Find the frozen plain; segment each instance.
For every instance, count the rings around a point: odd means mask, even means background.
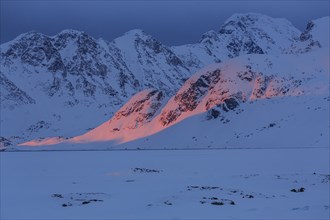
[[[329,219],[330,209],[329,188],[330,184],[329,157],[329,148],[298,148],[293,149],[239,149],[205,150],[147,150],[103,151],[1,152],[1,219],[226,219],[230,218],[247,219]]]

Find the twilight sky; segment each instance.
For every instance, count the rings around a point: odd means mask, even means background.
[[[59,0],[55,1],[49,0],[42,1],[42,0],[33,1],[27,0],[1,0],[1,12],[0,16],[1,20],[1,43],[7,42],[22,33],[34,30],[49,35],[54,35],[64,29],[74,29],[84,31],[96,38],[102,37],[107,40],[111,40],[121,35],[125,32],[137,28],[142,29],[167,45],[177,45],[197,42],[203,33],[210,30],[218,30],[222,23],[234,13],[239,13],[256,12],[268,15],[274,17],[284,17],[291,21],[298,29],[303,30],[309,20],[325,16],[329,16],[329,0],[297,0],[275,1],[263,0],[251,1],[247,0],[241,1],[234,0],[230,1],[174,1],[170,0],[166,1],[126,1],[87,0],[79,1]]]

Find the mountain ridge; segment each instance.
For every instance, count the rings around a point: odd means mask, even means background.
[[[93,38],[83,31],[65,30],[53,36],[48,36],[32,32],[20,35],[14,40],[1,45],[1,66],[2,72],[8,81],[13,82],[17,89],[24,92],[35,101],[23,105],[18,101],[24,98],[23,92],[18,92],[5,107],[1,107],[2,114],[1,123],[2,136],[14,144],[37,138],[53,136],[62,136],[68,138],[81,134],[97,126],[116,113],[119,108],[135,94],[146,89],[150,89],[163,92],[167,98],[174,95],[191,75],[202,67],[211,63],[221,63],[227,60],[247,54],[262,54],[266,53],[282,55],[282,53],[297,54],[316,49],[323,46],[316,44],[308,49],[296,49],[301,47],[301,33],[292,26],[292,30],[277,39],[278,44],[285,47],[291,43],[291,49],[267,49],[262,42],[273,42],[263,35],[257,34],[257,39],[261,39],[259,43],[253,38],[253,29],[245,34],[235,30],[229,34],[237,33],[226,42],[219,38],[221,30],[231,30],[231,24],[217,32],[213,31],[203,34],[200,44],[182,46],[168,47],[143,31],[138,29],[129,31],[122,36],[110,41]],[[11,88],[8,82],[6,86],[2,86],[1,97],[2,104],[6,102],[3,95]],[[241,14],[236,23],[241,19],[260,16],[265,19],[263,15],[251,14]],[[18,125],[12,125],[17,119],[21,119]],[[77,127],[70,127],[71,122],[77,123]],[[291,29],[290,25],[286,25],[283,30]],[[235,44],[231,44],[233,39],[239,39]],[[80,120],[87,117],[92,117],[85,121]],[[33,40],[28,41],[28,36]],[[23,41],[18,40],[26,37]],[[314,41],[315,36],[310,39]],[[43,113],[39,114],[42,108]]]
[[[302,108],[310,109],[310,105],[319,105],[315,108],[322,111],[322,116],[329,111],[327,107],[329,100],[329,91],[326,83],[329,79],[329,64],[319,59],[309,62],[310,54],[302,54],[299,56],[285,55],[278,57],[267,55],[248,55],[231,59],[221,64],[215,64],[201,70],[192,76],[176,94],[169,99],[165,99],[161,91],[153,90],[146,90],[137,94],[118,111],[113,118],[87,133],[68,140],[60,140],[48,139],[40,141],[36,140],[24,144],[34,146],[61,143],[83,143],[112,142],[112,147],[129,145],[140,139],[147,140],[150,136],[170,130],[181,122],[190,121],[197,117],[201,119],[198,123],[195,119],[195,124],[191,124],[187,130],[182,132],[189,134],[188,130],[210,120],[218,121],[217,129],[223,130],[222,125],[226,125],[235,117],[240,118],[246,107],[250,108],[265,100],[274,100],[270,105],[281,105],[291,99],[294,103],[299,103],[296,107],[292,106],[290,111],[296,111]],[[271,115],[264,117],[263,123],[267,124],[268,128],[279,127],[286,124],[285,120],[277,121]],[[325,50],[314,51],[313,57],[329,57],[329,53]],[[321,132],[327,129],[326,121],[314,116],[309,116],[316,120],[322,125]],[[302,129],[295,131],[286,132],[291,135],[297,137]],[[296,117],[288,113],[277,117]],[[260,133],[267,128],[254,128]],[[321,140],[325,143],[327,135],[323,134]],[[235,133],[235,128],[231,128],[231,136]],[[153,100],[149,98],[153,96],[158,97]],[[194,138],[201,138],[196,133]],[[224,145],[228,140],[221,141]],[[304,62],[304,65],[296,65]],[[255,145],[260,144],[256,140]],[[267,113],[260,111],[263,115]],[[305,100],[315,100],[312,102]],[[287,137],[285,141],[291,139]],[[288,67],[289,63],[293,66]],[[213,137],[214,142],[217,138]],[[209,146],[214,147],[213,143]]]

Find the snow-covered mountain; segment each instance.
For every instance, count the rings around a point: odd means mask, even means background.
[[[203,69],[192,76],[173,97],[167,100],[161,92],[153,90],[146,90],[137,94],[108,121],[83,135],[68,140],[36,141],[25,143],[27,145],[42,145],[59,142],[82,143],[113,141],[113,144],[107,143],[107,147],[119,144],[124,148],[140,146],[155,148],[159,146],[192,147],[202,147],[206,145],[210,147],[216,147],[223,146],[234,147],[247,145],[251,147],[267,147],[277,145],[284,145],[287,141],[291,147],[324,146],[329,145],[329,129],[328,120],[323,120],[329,117],[329,56],[328,47],[307,54],[293,55],[247,55],[228,60],[220,64],[215,64]],[[134,141],[140,139],[137,146]],[[203,140],[197,145],[196,140]],[[277,140],[277,134],[282,138]]]
[[[248,14],[235,14],[225,21],[218,32],[212,31],[205,33],[199,43],[174,47],[171,47],[185,63],[196,68],[195,71],[207,65],[214,63],[218,63],[227,59],[246,54],[280,54],[294,42],[298,41],[301,32],[293,26],[290,22],[285,19],[279,18],[272,18],[268,16],[255,13]]]
[[[111,42],[107,42],[101,39],[97,41],[82,31],[66,30],[52,37],[38,33],[32,32],[19,36],[14,40],[1,46],[1,107],[2,115],[1,120],[2,136],[7,137],[15,142],[38,137],[51,135],[70,136],[81,133],[97,125],[109,117],[134,94],[146,88],[160,89],[169,94],[173,94],[184,82],[190,75],[190,70],[184,66],[180,60],[166,47],[142,31],[134,30]],[[88,119],[83,122],[82,118]],[[76,126],[71,126],[73,122]]]
[[[257,14],[236,14],[227,20],[218,32],[211,31],[203,35],[201,40],[198,44],[168,47],[141,30],[133,30],[110,42],[101,39],[97,40],[82,32],[71,30],[66,30],[52,37],[33,32],[21,35],[14,40],[1,46],[1,135],[6,145],[20,143],[30,140],[54,136],[58,138],[27,142],[31,145],[50,144],[64,141],[77,142],[102,141],[113,141],[124,143],[141,138],[145,140],[151,135],[156,136],[201,117],[195,122],[197,127],[218,121],[219,131],[223,129],[222,124],[236,125],[229,122],[228,115],[235,116],[238,120],[250,103],[267,103],[273,99],[282,104],[293,97],[298,97],[306,107],[307,97],[320,97],[322,109],[328,110],[323,104],[328,102],[329,55],[327,49],[329,45],[323,29],[329,22],[329,17],[310,22],[303,34],[284,19],[276,19]],[[307,41],[311,49],[304,49]],[[208,66],[194,74],[197,69]],[[176,132],[176,141],[181,132]],[[312,48],[309,42],[314,42]]]

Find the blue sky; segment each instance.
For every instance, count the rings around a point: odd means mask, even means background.
[[[210,30],[218,30],[223,22],[234,13],[239,13],[256,12],[268,15],[274,17],[284,17],[291,21],[298,28],[303,30],[309,20],[325,16],[329,16],[329,0],[297,1],[293,0],[279,1],[247,1],[134,1],[85,1],[68,1],[61,0],[53,1],[5,0],[1,0],[1,43],[7,42],[22,33],[33,30],[49,35],[54,35],[64,29],[75,29],[84,31],[96,38],[102,37],[107,40],[111,40],[121,35],[125,32],[137,28],[142,29],[167,45],[177,45],[197,42],[203,33]]]

